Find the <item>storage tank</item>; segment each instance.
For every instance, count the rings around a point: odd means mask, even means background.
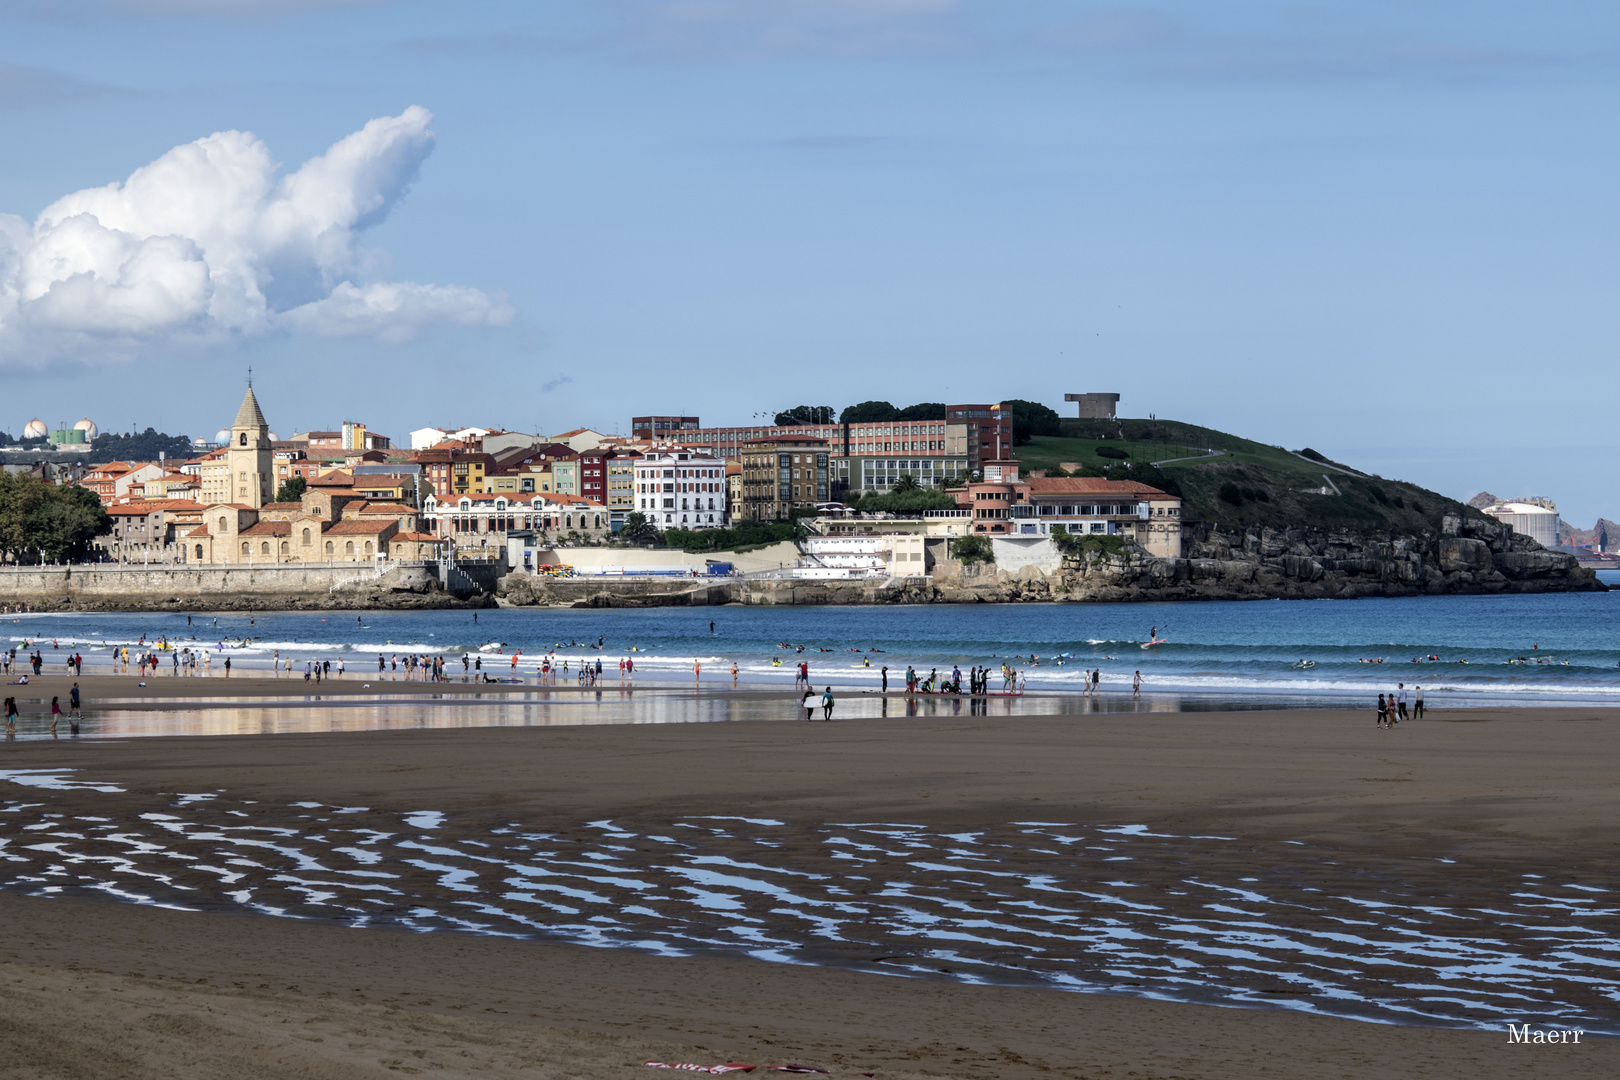
[[[1558,546],[1559,516],[1556,509],[1534,503],[1515,501],[1508,501],[1485,509],[1485,513],[1509,525],[1516,532],[1530,537],[1549,550]]]
[[[48,427],[42,420],[35,418],[28,422],[24,429],[23,439],[36,439],[45,438],[48,434]]]

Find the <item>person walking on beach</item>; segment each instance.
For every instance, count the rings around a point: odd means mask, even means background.
[[[1397,706],[1397,715],[1399,720],[1404,720],[1408,719],[1407,703],[1407,693],[1404,687],[1404,683],[1398,683]]]
[[[887,675],[888,669],[886,665],[883,665],[881,669],[881,679],[882,683],[881,692],[886,694],[887,690]]]
[[[801,698],[801,705],[805,711],[805,717],[806,721],[812,721],[815,708],[813,689],[806,688]]]
[[[1139,699],[1141,690],[1142,678],[1139,670],[1136,670],[1133,677],[1133,699]]]
[[[50,733],[54,738],[56,735],[58,722],[62,714],[58,696],[53,696],[51,702],[51,716]]]
[[[74,717],[82,717],[81,704],[81,697],[79,685],[75,681],[70,689],[70,715]]]
[[[16,733],[16,723],[18,712],[15,697],[7,697],[5,701],[6,727],[6,737],[9,741],[14,738]]]
[[[824,720],[830,722],[831,717],[834,707],[834,697],[830,685],[825,688],[822,699],[823,703]]]
[[[225,675],[228,679],[230,675],[232,663],[231,659],[228,655],[224,660]]]
[[[1413,718],[1422,718],[1424,715],[1424,696],[1422,687],[1415,684],[1414,689]]]
[[[1388,708],[1384,694],[1380,693],[1378,697],[1377,708],[1377,727],[1385,729],[1388,725]]]

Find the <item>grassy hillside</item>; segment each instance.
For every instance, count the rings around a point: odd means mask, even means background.
[[[1039,437],[1017,449],[1024,469],[1050,469],[1065,463],[1078,464],[1080,474],[1139,480],[1182,496],[1186,518],[1213,522],[1227,529],[1256,525],[1354,530],[1364,533],[1399,535],[1439,529],[1444,514],[1480,517],[1479,512],[1445,496],[1411,484],[1361,474],[1350,465],[1328,461],[1308,449],[1296,453],[1210,429],[1164,420],[1081,421],[1064,420],[1065,437]]]

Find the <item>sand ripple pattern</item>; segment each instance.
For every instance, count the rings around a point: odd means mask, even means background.
[[[241,910],[375,926],[555,939],[676,954],[718,951],[778,962],[835,965],[900,974],[1297,1009],[1384,1022],[1485,1026],[1513,1022],[1560,1023],[1620,1035],[1620,923],[1615,882],[1601,875],[1539,875],[1497,866],[1409,860],[1376,864],[1299,844],[1260,845],[1223,837],[1158,835],[1141,826],[1021,822],[956,833],[904,823],[787,824],[768,819],[691,817],[659,821],[600,820],[555,831],[508,820],[463,820],[430,810],[392,814],[361,807],[257,803],[215,793],[151,797],[151,809],[132,814],[136,796],[119,796],[120,813],[109,813],[106,789],[36,783],[0,807],[0,888],[34,894],[100,893],[124,901],[200,910]]]

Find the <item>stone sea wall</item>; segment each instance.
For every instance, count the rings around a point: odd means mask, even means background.
[[[486,606],[493,602],[483,596],[464,601],[443,590],[430,567],[401,566],[380,577],[354,566],[202,567],[48,567],[0,568],[0,603],[14,608],[24,604],[41,611],[127,611],[150,610],[199,611],[328,610]]]

